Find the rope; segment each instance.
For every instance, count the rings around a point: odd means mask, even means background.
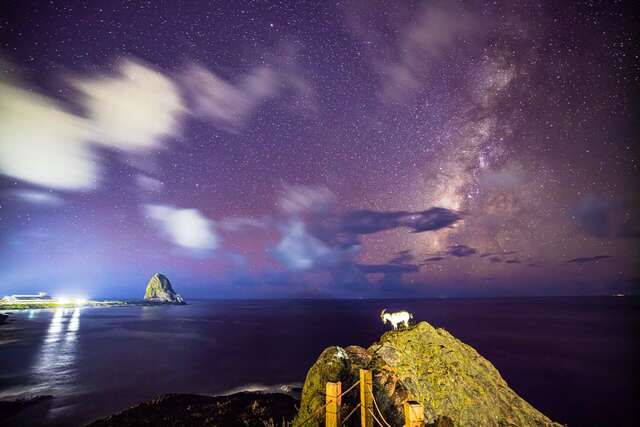
[[[359,402],[348,415],[342,420],[341,424],[344,425],[347,421],[356,411],[361,405]]]
[[[356,382],[350,387],[339,396],[342,397],[348,393],[356,387],[360,382],[360,380],[359,380]]]
[[[387,427],[391,427],[391,426],[386,420],[382,414],[379,408],[374,395],[372,387],[370,385],[370,390],[372,397],[373,402],[376,409],[380,417],[384,422],[384,423]]]
[[[371,409],[369,409],[369,412],[373,418],[378,424],[380,427],[384,427],[384,425],[380,422]]]

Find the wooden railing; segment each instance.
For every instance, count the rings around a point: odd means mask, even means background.
[[[379,406],[375,399],[373,388],[372,374],[370,370],[360,369],[360,379],[347,390],[342,393],[342,386],[341,382],[326,382],[325,427],[336,427],[344,425],[356,410],[360,409],[361,427],[374,427],[374,422],[381,427],[393,427],[387,421],[380,410]],[[404,403],[403,408],[405,423],[405,427],[421,427],[424,423],[424,410],[422,405],[418,401],[409,400]],[[355,406],[347,416],[341,419],[342,397],[355,389],[359,384],[360,395],[359,404]]]

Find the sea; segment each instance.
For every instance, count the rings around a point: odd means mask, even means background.
[[[304,381],[306,373],[323,349],[331,345],[368,347],[390,327],[379,320],[382,308],[410,310],[418,322],[423,320],[446,329],[476,350],[495,365],[512,389],[553,420],[572,426],[638,426],[640,354],[639,349],[640,297],[557,297],[545,298],[374,300],[194,300],[183,306],[137,306],[14,311],[11,322],[0,326],[0,400],[47,394],[55,396],[44,408],[29,410],[11,421],[0,421],[1,425],[81,425],[166,393],[225,394],[243,390],[296,391]]]

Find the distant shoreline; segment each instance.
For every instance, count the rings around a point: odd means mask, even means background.
[[[60,308],[88,308],[133,306],[153,306],[176,305],[185,305],[152,301],[138,300],[127,301],[121,300],[106,300],[104,301],[90,301],[83,304],[71,303],[48,302],[44,303],[0,303],[0,312],[30,310],[53,309]]]

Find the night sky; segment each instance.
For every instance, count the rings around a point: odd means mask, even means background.
[[[625,294],[637,292],[640,227],[638,204],[639,163],[637,98],[640,85],[640,65],[636,23],[630,2],[499,1],[483,2],[303,2],[54,2],[26,1],[5,2],[0,18],[0,294],[42,291],[97,297],[141,297],[147,280],[156,270],[167,275],[184,297],[404,297]]]

